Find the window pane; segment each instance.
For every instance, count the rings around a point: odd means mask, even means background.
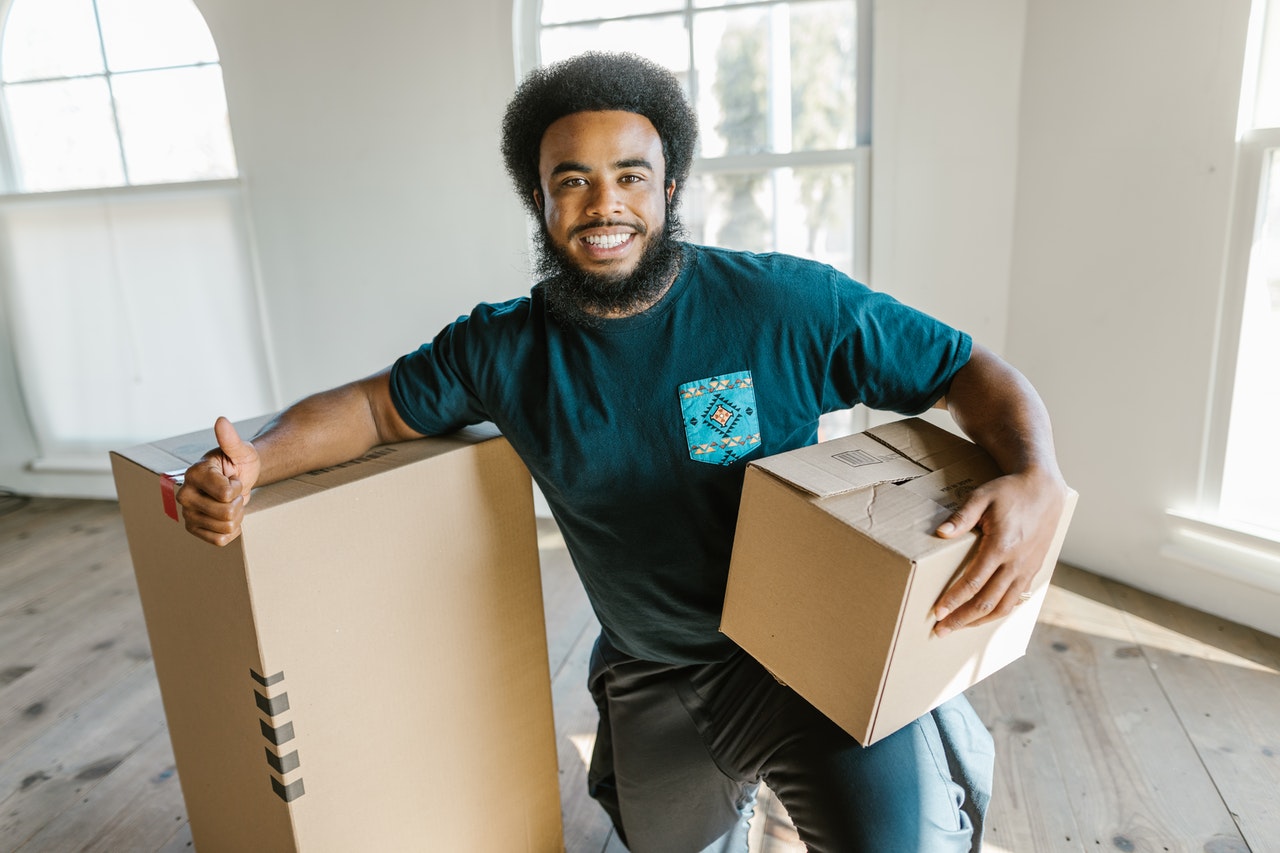
[[[3,40],[0,44],[0,78],[7,82],[101,73],[104,69],[98,34],[91,0],[14,0],[5,22]]]
[[[543,64],[549,64],[591,50],[614,51],[628,51],[645,57],[671,70],[687,85],[689,59],[687,33],[682,14],[628,21],[619,21],[542,29],[540,44]]]
[[[694,64],[698,71],[697,109],[703,117],[702,156],[711,157],[766,152],[843,149],[855,145],[855,7],[846,0],[838,0],[702,13],[694,18]]]
[[[850,164],[831,167],[810,167],[751,172],[714,172],[693,177],[684,204],[684,220],[693,242],[754,251],[779,251],[826,262],[849,274],[853,268],[854,167]]]
[[[1275,452],[1275,426],[1280,420],[1280,301],[1280,150],[1271,150],[1262,196],[1261,217],[1250,263],[1247,283],[1221,498],[1220,512],[1230,519],[1280,531],[1280,491],[1275,488],[1280,479],[1280,455]]]
[[[236,168],[228,124],[220,69],[216,66],[125,74],[112,78],[125,154],[131,183],[139,184],[235,177]]]
[[[752,251],[771,251],[775,249],[773,222],[773,183],[769,172],[718,172],[692,176],[683,204],[685,221],[691,242]]]
[[[777,250],[825,262],[851,275],[853,262],[854,166],[849,165],[810,167],[777,170],[775,179],[778,189],[778,229]]]
[[[218,61],[218,56],[211,36],[203,18],[191,0],[97,0],[108,64],[110,71],[125,71]]]
[[[855,145],[856,42],[855,5],[845,0],[834,2],[801,3],[791,6],[790,37],[792,135],[791,150],[798,151],[850,148]]]
[[[119,185],[124,179],[105,78],[93,78],[6,86],[4,92],[11,121],[11,132],[16,150],[17,170],[22,190],[32,192]]]
[[[694,65],[697,70],[697,89],[694,105],[700,117],[701,131],[700,154],[707,157],[770,151],[770,40],[768,11],[759,7],[729,12],[711,12],[698,15],[694,21]]]
[[[607,4],[594,0],[543,0],[541,11],[541,23],[549,24],[635,15],[658,12],[675,11],[684,9],[684,0],[631,0],[626,4]]]

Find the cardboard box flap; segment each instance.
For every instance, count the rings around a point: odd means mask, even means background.
[[[217,443],[211,425],[209,428],[113,452],[157,473],[170,473],[188,467],[197,461]],[[242,437],[253,436],[273,415],[235,422],[236,427]]]
[[[902,489],[937,503],[951,512],[955,512],[976,488],[993,479],[1002,476],[1002,472],[991,457],[984,452],[979,452],[925,476],[901,484]]]
[[[935,471],[974,455],[984,453],[976,445],[953,433],[920,418],[910,418],[869,428],[866,433],[887,446],[931,471]]]
[[[192,463],[184,458],[172,454],[153,445],[141,445],[127,450],[117,451],[111,451],[110,456],[125,460],[157,474],[175,474],[186,469]]]
[[[376,447],[361,457],[331,467],[305,473],[276,484],[268,491],[256,489],[246,512],[251,514],[284,504],[315,492],[362,480],[393,468],[431,458],[498,437],[500,433],[492,423],[484,423],[429,441],[410,441]],[[113,453],[161,476],[181,482],[181,473],[217,444],[212,427],[207,429],[117,451]],[[236,422],[237,431],[245,438],[255,435],[275,415],[269,415]],[[160,488],[170,492],[165,499],[166,510],[171,516],[172,483],[167,486],[162,482]]]
[[[301,474],[288,480],[272,484],[269,490],[255,489],[250,505],[246,509],[246,517],[293,501],[313,493],[352,484],[394,469],[431,459],[499,437],[501,433],[491,424],[468,427],[449,435],[434,437],[430,441],[413,440],[374,447],[364,455],[337,465]]]
[[[842,494],[875,485],[917,477],[929,473],[929,469],[922,467],[886,445],[863,434],[856,434],[759,460],[752,464],[803,491],[820,498]]]
[[[820,508],[848,526],[865,534],[873,541],[910,561],[915,561],[963,541],[966,549],[972,536],[949,540],[936,536],[933,532],[952,512],[927,495],[923,496],[907,489],[916,479],[902,484],[882,484],[866,489],[830,497],[819,504]]]

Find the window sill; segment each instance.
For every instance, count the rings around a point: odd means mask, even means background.
[[[1162,556],[1271,593],[1280,594],[1280,533],[1253,528],[1247,529],[1210,516],[1169,510],[1166,514],[1168,522],[1166,539],[1160,550]]]
[[[240,177],[139,184],[27,192],[0,191],[0,204],[13,204],[51,202],[89,198],[118,197],[124,198],[171,193],[188,193],[202,191],[226,191],[239,188],[242,182]]]

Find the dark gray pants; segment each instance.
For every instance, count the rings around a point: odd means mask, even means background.
[[[746,850],[746,829],[760,781],[766,782],[783,803],[810,851],[897,853],[957,853],[978,849],[993,775],[993,743],[963,695],[866,749],[743,652],[715,665],[676,666],[642,661],[623,654],[600,637],[592,654],[589,685],[601,715],[588,781],[591,793],[610,814],[620,837],[634,853],[690,853]]]

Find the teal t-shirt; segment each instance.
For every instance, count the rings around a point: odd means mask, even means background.
[[[724,659],[733,645],[718,629],[745,465],[748,461],[814,443],[820,414],[861,404],[907,414],[922,412],[944,394],[953,375],[970,358],[970,337],[820,264],[779,254],[754,254],[686,245],[677,281],[657,305],[641,314],[589,328],[562,325],[549,315],[541,289],[503,304],[483,304],[393,366],[391,395],[405,422],[424,434],[443,434],[483,420],[494,422],[521,456],[547,499],[605,633],[617,648],[635,657],[659,662],[692,663]]]

